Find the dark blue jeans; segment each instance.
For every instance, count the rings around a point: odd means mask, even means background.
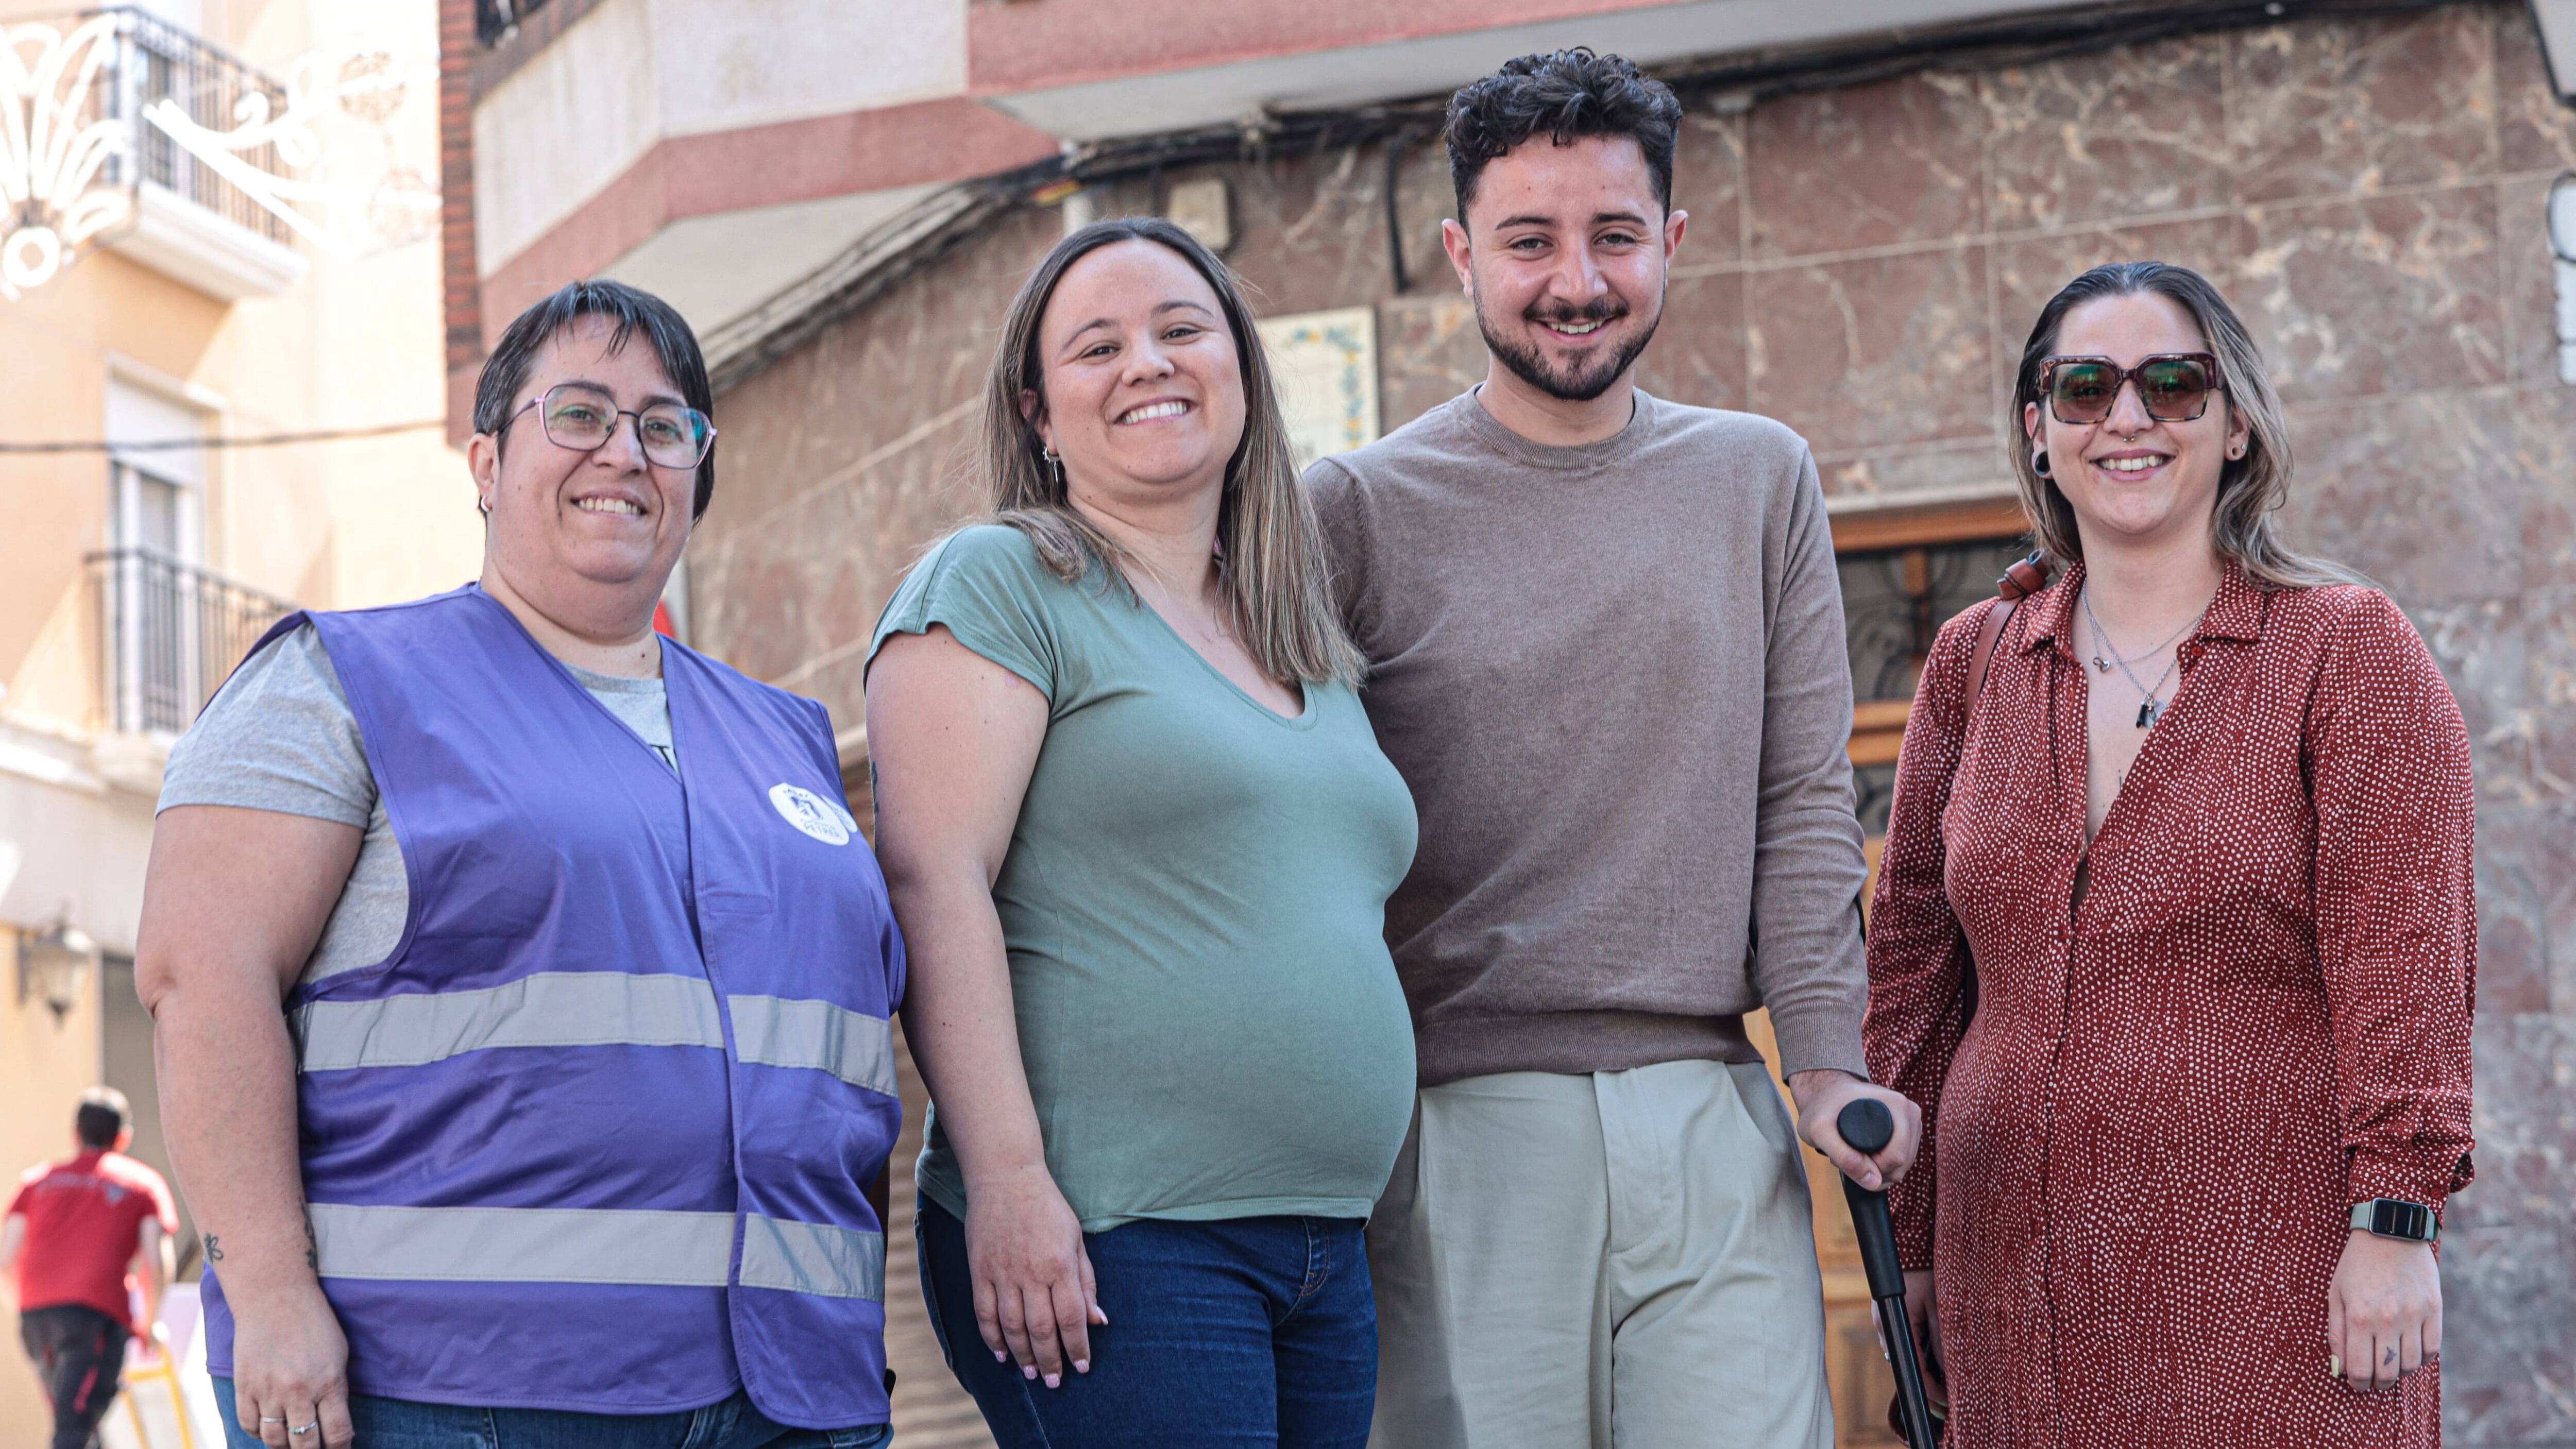
[[[1377,1342],[1362,1220],[1274,1216],[1211,1222],[1137,1221],[1086,1238],[1108,1327],[1091,1329],[1092,1369],[1052,1390],[993,1357],[977,1326],[963,1227],[956,1217],[924,1198],[915,1217],[924,1290],[931,1322],[959,1382],[973,1395],[1001,1449],[1363,1449],[1375,1397]]]
[[[695,1410],[634,1416],[524,1409],[453,1406],[360,1395],[350,1397],[356,1449],[881,1449],[892,1441],[889,1425],[826,1431],[788,1428],[768,1419],[739,1391],[724,1401]],[[262,1440],[244,1432],[237,1421],[232,1380],[218,1376],[212,1383],[230,1449],[262,1449]],[[321,1449],[318,1432],[284,1440],[294,1449]]]

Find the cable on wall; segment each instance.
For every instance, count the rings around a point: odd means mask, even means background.
[[[251,435],[188,437],[144,440],[117,440],[95,439],[21,442],[0,440],[0,455],[161,452],[197,449],[213,450],[254,448],[368,438],[445,428],[444,418],[352,428]]]

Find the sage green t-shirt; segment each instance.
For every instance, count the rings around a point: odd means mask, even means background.
[[[871,643],[944,625],[964,646],[1032,683],[1049,701],[1049,726],[993,894],[1006,941],[1022,1052],[1053,1176],[1087,1232],[1139,1218],[1209,1220],[1280,1214],[1362,1218],[1384,1186],[1409,1123],[1415,1076],[1411,1021],[1383,934],[1385,901],[1407,872],[1417,842],[1413,802],[1348,685],[1305,685],[1300,716],[1286,719],[1241,691],[1105,571],[1070,585],[1052,576],[1017,529],[979,525],[950,536],[923,558],[890,601]],[[933,1107],[917,1179],[932,1200],[963,1216],[965,1185]]]

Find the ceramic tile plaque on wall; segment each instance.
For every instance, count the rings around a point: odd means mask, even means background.
[[[1256,323],[1275,372],[1288,432],[1301,470],[1317,458],[1354,449],[1379,436],[1379,402],[1373,308],[1362,306],[1269,318]]]

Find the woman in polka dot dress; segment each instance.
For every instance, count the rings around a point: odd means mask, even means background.
[[[2186,269],[2139,262],[2088,271],[2044,308],[2023,359],[2016,400],[2028,447],[2016,464],[2039,542],[2067,571],[2006,619],[1975,699],[1970,664],[1993,601],[1953,619],[1935,641],[1908,727],[1870,933],[1869,1065],[1924,1108],[1926,1142],[1894,1203],[1911,1304],[1932,1306],[1956,1449],[2438,1445],[2441,1299],[2433,1249],[2418,1238],[2470,1174],[2470,1036],[2475,956],[2470,753],[2459,709],[2421,640],[2388,597],[2282,547],[2270,523],[2290,480],[2280,407],[2244,327],[2209,282]]]

